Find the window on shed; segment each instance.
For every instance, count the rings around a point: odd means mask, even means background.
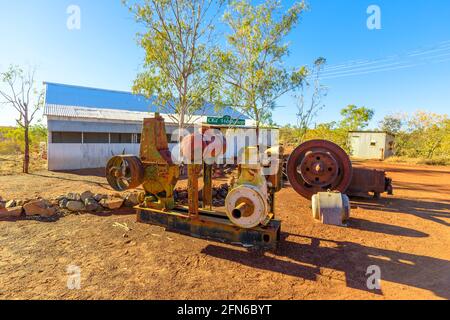
[[[129,133],[111,133],[110,135],[111,139],[111,143],[127,144],[131,144],[133,140],[132,138],[133,134]]]
[[[59,144],[67,143],[80,144],[82,143],[82,133],[80,132],[52,132],[52,143]]]
[[[371,146],[375,147],[377,144],[378,143],[374,140],[373,139],[370,143],[370,147]]]
[[[83,133],[83,143],[88,144],[108,144],[109,142],[109,134],[107,133],[85,133],[87,132]]]

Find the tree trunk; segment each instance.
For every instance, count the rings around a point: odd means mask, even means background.
[[[30,160],[29,147],[29,125],[27,124],[25,125],[24,140],[25,145],[24,148],[24,154],[23,169],[23,173],[28,174],[29,172],[29,164]]]

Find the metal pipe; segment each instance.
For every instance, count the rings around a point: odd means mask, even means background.
[[[232,214],[234,218],[239,219],[244,215],[244,213],[251,207],[246,203],[240,203],[234,210],[233,208]]]

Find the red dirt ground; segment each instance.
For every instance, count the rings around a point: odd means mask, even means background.
[[[348,229],[322,225],[313,221],[308,201],[301,198],[290,187],[283,190],[277,196],[278,217],[283,220],[283,238],[277,251],[264,253],[165,232],[162,228],[136,223],[134,215],[119,214],[106,216],[89,215],[69,216],[52,223],[30,221],[0,222],[0,299],[278,299],[450,299],[450,168],[402,165],[371,162],[365,165],[386,169],[395,182],[395,197],[384,197],[381,201],[359,200],[353,202],[352,220]],[[112,192],[104,178],[93,176],[88,171],[82,175],[41,172],[30,176],[0,176],[0,195],[5,199],[41,196],[49,197],[72,191]],[[375,292],[366,287],[366,271],[371,264],[381,267],[382,289]],[[67,290],[67,268],[70,264],[81,267],[81,290]],[[117,225],[116,222],[128,225],[130,232]]]

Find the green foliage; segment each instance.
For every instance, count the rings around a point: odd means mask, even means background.
[[[0,154],[9,154],[24,153],[24,129],[21,127],[0,127]],[[41,142],[47,142],[47,128],[41,124],[36,124],[38,125],[30,126],[30,144],[31,152],[39,152],[39,146]]]
[[[289,45],[284,39],[297,24],[301,13],[305,7],[304,3],[297,2],[286,12],[281,11],[281,0],[266,0],[258,5],[252,5],[251,1],[242,1],[231,1],[229,9],[224,16],[224,20],[230,30],[227,38],[228,42],[228,50],[224,51],[218,50],[215,55],[217,59],[216,72],[220,77],[222,92],[220,99],[221,104],[232,106],[256,121],[258,127],[262,124],[270,122],[272,111],[276,106],[276,100],[284,94],[300,86],[308,73],[305,67],[289,70],[282,64],[289,51]]]
[[[368,127],[369,123],[372,119],[374,115],[374,110],[363,107],[358,107],[354,105],[349,105],[341,111],[341,115],[343,119],[340,125],[342,128],[346,128],[349,131],[355,131],[362,130]]]
[[[423,111],[419,111],[409,116],[407,115],[403,116],[402,122],[405,127],[398,131],[396,137],[396,155],[403,157],[416,158],[432,159],[441,157],[446,158],[450,158],[450,120],[447,115],[440,115]]]
[[[450,165],[450,120],[447,115],[441,115],[423,111],[419,111],[409,115],[391,115],[387,116],[380,123],[380,130],[387,131],[395,134],[395,157],[388,160],[395,162],[404,162],[417,164],[438,165]],[[342,113],[345,118],[341,121],[321,124],[312,129],[308,129],[303,139],[299,139],[302,130],[298,127],[286,126],[280,129],[280,140],[283,145],[294,147],[305,141],[315,139],[323,139],[335,142],[348,152],[350,148],[348,138],[348,133],[349,127],[347,119],[349,112],[347,111],[356,109],[346,107]],[[365,115],[362,119],[368,119]]]
[[[145,0],[131,4],[127,1],[123,1],[134,15],[137,22],[143,24],[145,32],[138,34],[139,44],[145,51],[145,58],[142,71],[137,77],[134,84],[133,90],[148,97],[157,97],[155,102],[159,107],[160,111],[170,114],[176,114],[175,120],[182,127],[191,120],[192,114],[204,107],[206,101],[211,99],[215,92],[214,75],[210,70],[212,51],[212,33],[214,29],[214,19],[223,1],[203,0]]]
[[[403,122],[400,116],[387,115],[379,124],[381,132],[382,131],[384,131],[394,135],[399,133],[401,130],[403,126]]]

